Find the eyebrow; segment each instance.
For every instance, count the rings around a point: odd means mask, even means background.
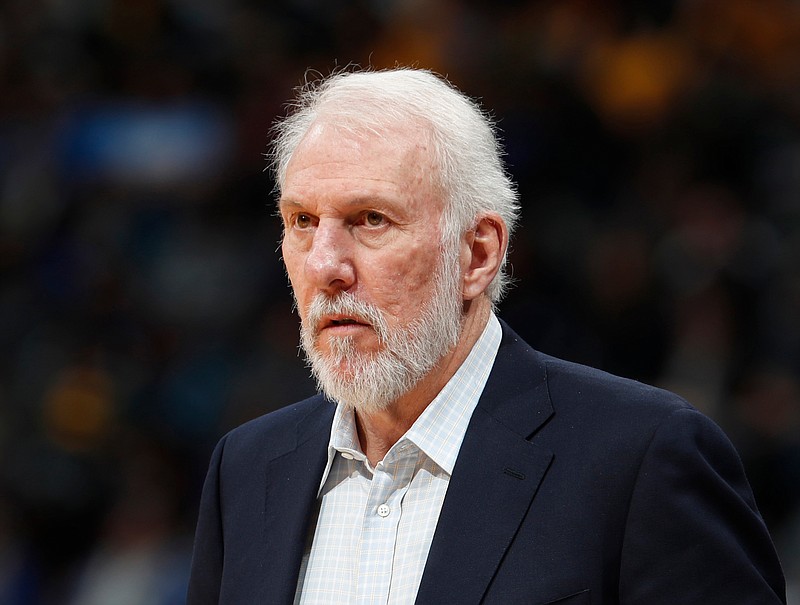
[[[378,211],[386,212],[390,210],[401,213],[405,210],[405,206],[389,199],[385,197],[373,195],[365,195],[351,198],[341,202],[341,207],[345,209],[352,208],[373,208]],[[306,208],[306,205],[294,199],[281,198],[278,203],[279,209],[300,208]]]
[[[280,210],[284,208],[289,207],[297,208],[302,207],[302,204],[293,200],[287,200],[284,198],[280,198],[278,201],[278,206]]]

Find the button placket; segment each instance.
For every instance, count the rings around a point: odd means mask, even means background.
[[[399,447],[375,466],[363,518],[361,537],[359,544],[359,565],[356,604],[361,605],[372,604],[378,594],[380,602],[385,602],[384,597],[388,598],[392,575],[393,558],[397,542],[397,533],[402,515],[402,501],[409,488],[419,452],[413,446],[402,451]]]
[[[391,497],[396,486],[392,474],[392,465],[383,462],[376,465],[371,482],[370,490],[363,518],[361,536],[359,547],[357,591],[356,603],[360,605],[373,604],[377,595],[387,595],[390,587],[393,556],[396,543],[396,530],[400,515],[392,515],[392,508],[387,503]]]

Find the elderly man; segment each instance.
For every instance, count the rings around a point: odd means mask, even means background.
[[[502,165],[493,127],[477,105],[439,78],[422,70],[340,73],[301,92],[295,111],[277,127],[275,163],[284,231],[282,251],[301,319],[301,342],[322,394],[247,423],[224,437],[214,452],[202,497],[188,604],[472,604],[760,604],[785,602],[782,572],[734,450],[717,426],[674,394],[536,353],[493,314],[505,286],[504,260],[517,211],[516,195]]]

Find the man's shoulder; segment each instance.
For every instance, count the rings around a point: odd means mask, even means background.
[[[529,413],[526,409],[547,410],[547,420],[537,432],[538,443],[561,453],[574,452],[579,456],[588,455],[613,462],[623,460],[635,461],[641,459],[657,434],[667,441],[679,441],[685,435],[703,435],[706,442],[718,444],[718,449],[731,449],[718,424],[681,396],[666,389],[609,373],[599,369],[547,355],[532,348],[520,339],[514,346],[517,350],[505,360],[506,369],[501,371],[507,381],[509,375],[523,384],[519,406],[515,408],[519,418]],[[525,378],[526,369],[537,378],[538,384]]]
[[[333,409],[333,405],[320,394],[308,398],[285,406],[252,419],[233,429],[234,432],[240,432],[282,430],[301,422],[308,417],[325,411],[329,406]]]
[[[666,411],[682,408],[692,408],[691,404],[679,395],[661,387],[630,378],[613,374],[597,368],[539,353],[545,366],[551,395],[556,394],[576,397],[593,402],[604,402],[618,404],[630,403],[636,405],[647,405],[661,407]]]
[[[246,450],[257,449],[265,453],[278,453],[292,449],[301,441],[325,430],[329,430],[335,406],[320,394],[292,404],[250,420],[234,428],[223,438],[226,442],[226,449]]]
[[[670,414],[677,410],[694,410],[693,406],[682,397],[666,389],[630,378],[619,376],[600,369],[549,355],[535,349],[514,333],[508,326],[504,326],[504,337],[514,351],[504,359],[503,355],[498,355],[498,368],[500,372],[510,373],[519,378],[524,371],[529,371],[540,379],[556,413],[564,413],[569,409],[582,414],[600,415],[610,419],[616,416],[629,418],[646,416],[651,418]]]

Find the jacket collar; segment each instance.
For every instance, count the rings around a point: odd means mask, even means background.
[[[528,510],[553,458],[553,453],[529,441],[554,413],[547,388],[546,369],[538,354],[519,338],[507,325],[503,324],[503,340],[487,385],[471,420],[450,482],[417,596],[417,603],[480,602]]]

